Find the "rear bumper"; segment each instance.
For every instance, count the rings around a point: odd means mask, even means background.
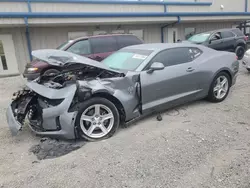
[[[242,63],[243,67],[247,68],[245,69],[250,69],[250,56],[249,56],[245,54],[242,60]]]

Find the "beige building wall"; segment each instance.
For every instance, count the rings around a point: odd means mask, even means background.
[[[110,34],[114,31],[120,30],[125,31],[122,33],[129,33],[130,30],[143,30],[143,39],[146,43],[161,42],[160,29],[160,25],[158,24],[152,25],[154,24],[149,24],[151,25],[130,25],[122,26],[119,28],[117,28],[117,25],[101,26],[97,29],[96,27],[92,26],[84,26],[78,27],[80,26],[66,27],[38,27],[30,28],[31,45],[33,50],[39,49],[50,48],[55,48],[64,42],[68,40],[68,33],[73,32],[86,33],[90,36],[94,34],[95,31],[104,31],[108,34]]]
[[[35,12],[106,12],[110,13],[120,12],[118,13],[125,12],[163,12],[165,8],[161,5],[133,5],[113,4],[88,4],[82,3],[84,4],[78,3],[71,3],[73,4],[67,3],[32,3],[32,11]]]

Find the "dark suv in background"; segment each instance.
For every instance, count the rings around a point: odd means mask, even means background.
[[[124,34],[116,34],[114,35],[100,35],[80,38],[66,42],[59,46],[57,49],[70,52],[87,57],[100,62],[105,58],[114,52],[124,47],[132,45],[142,44],[144,42],[134,35]],[[50,65],[47,63],[37,59],[34,59],[31,63],[27,64],[23,76],[27,78],[28,80],[32,80],[43,74],[46,75],[54,74],[60,72],[60,67]]]
[[[216,50],[225,51],[235,52],[238,57],[239,61],[243,58],[244,54],[247,49],[247,45],[246,43],[248,39],[248,37],[243,34],[243,33],[240,29],[236,28],[232,28],[228,29],[223,29],[212,31],[196,34],[190,37],[187,42],[189,42],[197,44],[201,44],[214,49]]]

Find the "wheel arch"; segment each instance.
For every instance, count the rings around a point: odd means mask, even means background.
[[[242,40],[238,40],[240,41],[237,41],[235,45],[235,49],[239,46],[240,46],[244,47],[245,51],[246,49],[245,50],[246,46],[246,45],[244,41]]]
[[[91,97],[99,97],[104,98],[112,102],[116,107],[120,115],[120,120],[122,123],[125,122],[126,117],[126,113],[123,105],[120,101],[120,100],[115,97],[107,92],[103,91],[99,91],[101,92],[94,93]]]
[[[41,70],[40,75],[44,74],[44,72],[48,71],[46,70],[54,69],[60,71],[61,71],[61,68],[56,66],[50,66],[48,67],[47,67]]]
[[[214,79],[219,73],[224,72],[227,74],[228,74],[228,75],[230,79],[230,87],[232,83],[232,80],[233,76],[231,72],[228,68],[223,68],[219,70],[213,75],[213,78],[211,82],[210,84],[211,86],[211,83],[212,83]]]

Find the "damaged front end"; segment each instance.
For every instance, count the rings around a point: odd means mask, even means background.
[[[48,136],[67,139],[76,139],[76,131],[75,120],[80,104],[92,97],[99,96],[110,96],[117,99],[119,103],[117,107],[121,115],[124,115],[124,121],[127,121],[137,117],[141,114],[140,101],[140,93],[139,74],[132,74],[112,70],[102,65],[96,64],[89,60],[84,64],[85,60],[81,57],[65,52],[55,52],[59,54],[57,57],[54,53],[53,57],[50,50],[45,50],[36,53],[40,54],[41,60],[47,60],[47,62],[55,61],[71,62],[62,72],[56,75],[42,76],[32,82],[28,82],[25,88],[14,94],[13,100],[7,110],[7,119],[12,135],[17,135],[27,120],[27,124],[37,135]],[[39,55],[36,56],[38,59]]]
[[[29,105],[31,102],[35,97],[35,93],[34,93],[28,89],[25,88],[13,94],[13,100],[11,104],[9,106],[7,110],[7,121],[9,125],[12,135],[17,135],[18,133],[21,129],[25,119],[27,113],[29,109]]]
[[[74,124],[74,116],[77,114],[74,112],[67,112],[70,106],[75,95],[76,89],[76,85],[74,84],[66,86],[60,89],[53,89],[39,84],[35,82],[27,83],[28,89],[26,88],[16,93],[12,102],[8,108],[7,113],[7,119],[12,135],[17,135],[26,121],[29,127],[38,135],[53,136],[69,139],[75,139]]]

